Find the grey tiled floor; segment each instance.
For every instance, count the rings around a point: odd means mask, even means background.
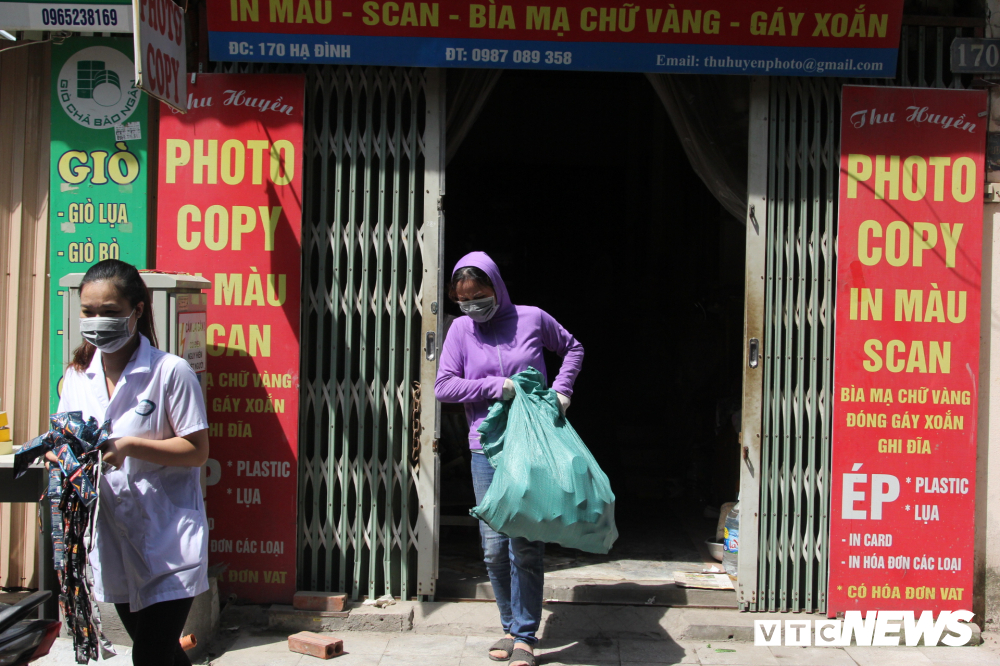
[[[543,640],[536,652],[542,666],[660,666],[668,664],[701,664],[705,666],[893,666],[928,666],[950,664],[958,666],[1000,665],[1000,654],[990,648],[766,648],[742,643],[676,642],[668,640],[642,640],[597,638],[586,641]],[[419,634],[381,634],[352,632],[343,634],[345,654],[335,659],[335,666],[409,666],[414,664],[441,666],[498,666],[487,657],[487,650],[496,638],[473,636],[468,637]],[[244,635],[226,653],[212,662],[213,666],[293,666],[320,665],[320,660],[288,652],[285,636]]]
[[[709,666],[1000,666],[1000,647],[993,645],[983,647],[937,648],[831,648],[757,647],[746,643],[595,638],[587,641],[543,640],[536,651],[541,666],[661,666],[669,664],[699,664]],[[499,666],[488,658],[487,650],[496,638],[476,636],[452,636],[409,633],[399,634],[351,632],[339,635],[345,641],[345,654],[331,661],[331,666]],[[225,653],[210,662],[212,666],[321,666],[322,660],[288,651],[286,635],[243,633]],[[50,655],[34,663],[38,666],[74,666],[71,641],[59,638]],[[109,666],[132,666],[127,647],[121,655],[108,661]]]

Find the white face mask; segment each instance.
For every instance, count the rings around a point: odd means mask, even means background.
[[[495,297],[492,296],[484,298],[461,302],[458,304],[461,311],[475,322],[480,323],[484,323],[490,320],[495,313],[497,308],[497,302]]]
[[[129,320],[135,309],[127,317],[89,317],[80,319],[80,331],[83,338],[95,346],[104,353],[113,353],[124,347],[135,333],[137,326],[129,331]]]

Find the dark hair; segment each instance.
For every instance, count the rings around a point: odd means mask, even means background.
[[[456,270],[448,287],[448,296],[453,302],[457,302],[457,289],[460,283],[471,280],[478,286],[482,288],[493,288],[493,283],[487,274],[479,268],[471,266],[466,266]]]
[[[94,264],[86,273],[80,285],[81,292],[85,285],[92,282],[109,281],[114,285],[120,296],[124,297],[134,309],[140,302],[145,304],[142,314],[137,323],[137,331],[146,336],[154,347],[158,346],[153,319],[152,304],[147,288],[138,271],[133,265],[114,259],[107,259]],[[96,347],[86,340],[74,350],[69,366],[79,371],[84,371],[91,363]]]

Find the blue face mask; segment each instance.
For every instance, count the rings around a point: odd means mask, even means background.
[[[497,310],[497,302],[495,297],[490,297],[461,302],[458,304],[463,314],[467,315],[475,322],[480,323],[484,323],[490,320]]]

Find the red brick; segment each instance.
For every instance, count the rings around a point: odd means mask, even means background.
[[[329,659],[341,655],[343,651],[343,640],[330,636],[325,636],[312,632],[303,631],[288,637],[289,651],[305,654],[322,659]]]
[[[303,591],[295,592],[293,599],[293,607],[298,610],[302,610],[326,612],[338,612],[343,611],[348,595],[340,593]]]

